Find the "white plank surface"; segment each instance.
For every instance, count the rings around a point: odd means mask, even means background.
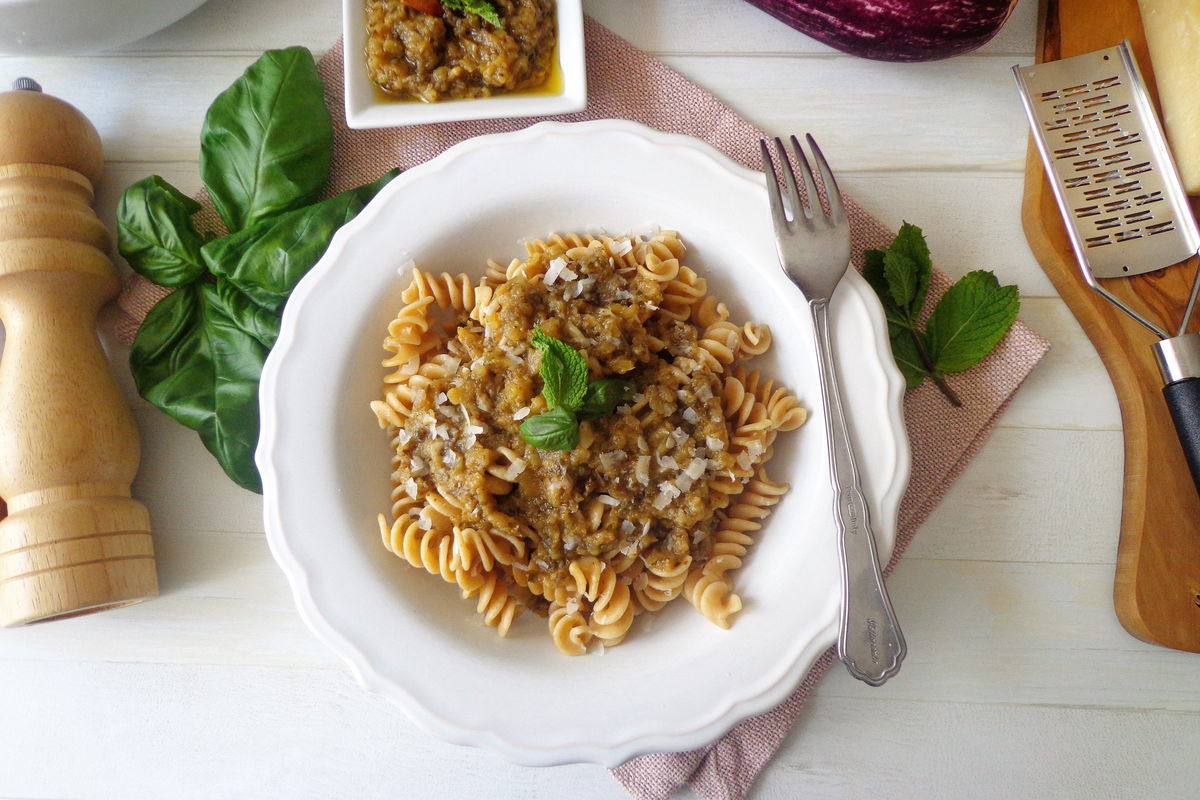
[[[1141,798],[1194,796],[1200,771],[1200,659],[1137,642],[1119,628],[1110,606],[1121,480],[1121,431],[1114,396],[1098,357],[1026,249],[1018,217],[1026,136],[1008,67],[1032,60],[1036,2],[1023,0],[1002,33],[979,52],[938,64],[875,64],[840,55],[736,0],[586,0],[587,11],[774,132],[809,129],[825,142],[849,192],[891,226],[909,220],[926,229],[937,263],[953,276],[983,266],[1023,289],[1022,318],[1053,341],[1054,349],[1021,390],[987,445],[923,528],[890,583],[911,647],[904,671],[882,689],[869,689],[836,670],[823,681],[796,729],[753,793],[756,798]],[[260,499],[229,484],[196,438],[140,400],[122,375],[144,442],[144,465],[134,489],[154,515],[163,596],[152,603],[34,628],[0,631],[0,796],[18,798],[105,797],[620,798],[620,788],[598,767],[529,769],[434,740],[385,703],[365,693],[303,625],[264,543]],[[212,0],[178,25],[113,53],[77,58],[0,58],[0,74],[30,74],[89,113],[104,137],[110,160],[97,205],[110,222],[122,187],[147,174],[160,173],[188,192],[197,188],[197,135],[205,105],[264,48],[300,43],[320,52],[338,36],[338,4],[331,0]]]

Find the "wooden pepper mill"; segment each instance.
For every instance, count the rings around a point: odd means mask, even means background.
[[[8,626],[72,616],[138,602],[158,593],[147,509],[129,494],[140,461],[137,431],[111,372],[95,328],[99,308],[119,292],[119,280],[107,255],[112,247],[107,231],[90,206],[102,166],[101,142],[93,125],[73,106],[43,93],[34,81],[22,78],[11,92],[0,93],[0,319],[6,336],[0,356],[0,497],[6,502],[8,516],[0,521],[0,624]]]

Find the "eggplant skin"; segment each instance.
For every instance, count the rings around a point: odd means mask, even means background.
[[[867,59],[896,62],[918,62],[944,59],[974,50],[993,38],[1007,20],[1016,4],[1016,0],[746,0],[751,4],[807,35],[838,50]]]

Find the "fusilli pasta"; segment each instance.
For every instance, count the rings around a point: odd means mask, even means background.
[[[805,409],[790,392],[739,362],[767,351],[772,337],[766,325],[732,322],[727,306],[709,294],[706,280],[685,264],[686,248],[676,231],[662,231],[646,238],[564,233],[525,242],[526,258],[487,262],[482,280],[415,269],[384,339],[384,390],[371,407],[392,442],[390,519],[380,514],[379,529],[385,547],[410,564],[459,587],[464,598],[473,598],[484,622],[504,635],[525,608],[547,617],[550,638],[563,653],[580,656],[595,644],[614,647],[627,636],[635,617],[684,596],[711,622],[727,628],[742,605],[730,576],[742,565],[764,518],[788,487],[770,480],[763,469],[778,433],[796,429],[805,421]],[[592,379],[621,378],[631,389],[611,413],[578,419],[578,444],[566,451],[539,449],[520,436],[522,421],[549,411],[539,371],[542,356],[529,345],[534,326],[578,352]]]

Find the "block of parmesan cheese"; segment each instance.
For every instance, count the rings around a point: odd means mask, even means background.
[[[1200,195],[1200,93],[1198,85],[1200,74],[1200,0],[1137,0],[1149,47],[1167,139],[1188,195]]]

